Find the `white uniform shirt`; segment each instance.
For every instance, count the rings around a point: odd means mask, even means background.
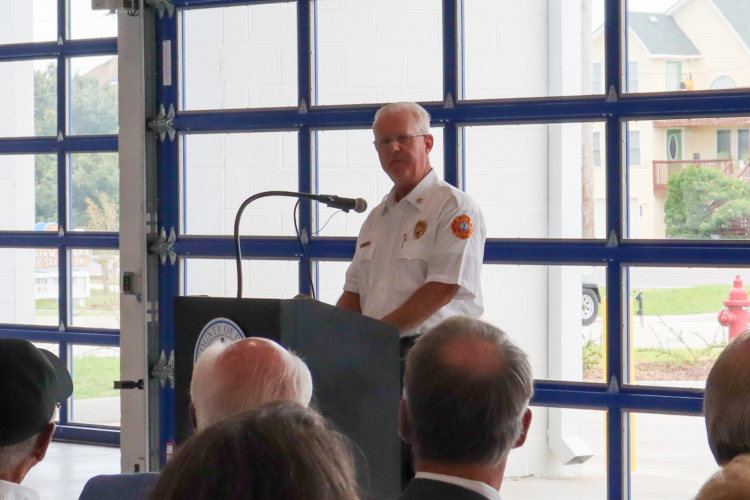
[[[422,334],[446,318],[457,315],[479,318],[483,312],[483,306],[480,279],[486,233],[483,217],[478,206],[468,195],[438,179],[434,169],[405,197],[396,204],[395,189],[371,212],[361,229],[354,258],[346,274],[344,290],[359,294],[362,315],[380,319],[398,308],[420,287],[429,281],[460,285],[460,289],[450,302],[417,328],[402,333],[402,337]]]
[[[39,493],[30,488],[14,483],[0,480],[0,500],[39,500],[40,498]]]
[[[434,473],[422,472],[417,472],[414,478],[419,478],[445,482],[451,484],[465,488],[480,494],[487,498],[489,500],[501,500],[499,492],[487,484],[480,482],[457,477]]]

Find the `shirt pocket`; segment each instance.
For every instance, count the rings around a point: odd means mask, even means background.
[[[434,246],[428,242],[420,243],[411,242],[398,251],[397,258],[398,273],[396,277],[396,289],[399,291],[412,293],[424,284],[427,276],[428,263]]]
[[[357,270],[360,290],[360,294],[366,294],[366,290],[369,288],[370,282],[370,276],[375,250],[375,245],[372,243],[364,247],[359,248],[357,252]]]

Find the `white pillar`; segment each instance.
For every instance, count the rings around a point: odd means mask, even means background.
[[[548,298],[549,304],[548,377],[553,380],[582,381],[581,293],[581,272],[579,267],[549,266]],[[581,202],[582,198],[581,155],[581,124],[554,124],[549,126],[549,238],[580,238],[582,234]],[[549,83],[550,95],[574,95],[581,93],[581,13],[580,0],[549,0]],[[548,445],[563,465],[580,464],[591,458],[592,452],[580,436],[580,410],[548,409]]]

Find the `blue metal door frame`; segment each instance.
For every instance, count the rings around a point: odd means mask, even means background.
[[[0,338],[24,338],[34,342],[45,342],[57,344],[61,358],[72,372],[71,347],[73,344],[119,346],[119,330],[73,327],[68,324],[73,314],[68,279],[70,273],[69,250],[74,248],[101,249],[119,249],[119,235],[115,233],[70,232],[70,195],[71,175],[68,156],[75,153],[118,152],[118,139],[116,135],[74,136],[68,134],[69,97],[67,91],[70,74],[67,60],[72,57],[117,55],[117,39],[69,40],[68,34],[69,14],[65,0],[57,0],[57,42],[0,45],[0,62],[45,59],[55,59],[57,64],[57,129],[61,134],[57,137],[0,138],[0,155],[53,154],[57,156],[58,175],[57,206],[59,223],[63,233],[28,231],[0,231],[0,248],[54,248],[58,250],[59,262],[59,309],[60,327],[0,324]],[[66,401],[61,407],[55,439],[113,445],[119,445],[119,429],[69,422],[69,405]]]
[[[542,406],[588,408],[608,411],[608,499],[629,497],[629,461],[626,411],[661,412],[685,415],[701,415],[703,398],[700,390],[649,387],[629,385],[625,352],[628,340],[621,325],[626,321],[623,314],[627,278],[626,267],[644,265],[695,266],[737,266],[748,262],[750,241],[677,241],[627,240],[625,223],[627,186],[622,181],[626,121],[663,118],[750,115],[750,90],[656,94],[624,94],[622,86],[624,71],[621,54],[626,52],[623,35],[626,22],[625,0],[605,1],[606,89],[605,95],[476,101],[461,100],[460,55],[462,24],[460,0],[443,0],[443,61],[444,101],[423,104],[432,115],[433,125],[444,127],[444,156],[445,180],[459,186],[464,178],[460,168],[461,127],[469,125],[606,121],[607,240],[488,239],[484,261],[495,264],[601,265],[607,266],[608,315],[607,384],[537,381],[533,404]],[[193,112],[178,109],[178,85],[163,86],[159,76],[159,100],[167,110],[172,104],[177,111],[173,124],[178,134],[296,130],[299,134],[299,190],[309,192],[315,164],[310,152],[315,130],[370,127],[378,105],[316,106],[312,99],[315,94],[314,70],[315,0],[298,0],[298,103],[305,102],[304,108],[221,110]],[[159,142],[159,226],[180,228],[178,181],[180,177],[179,140]],[[159,45],[171,42],[171,82],[178,82],[178,21],[182,10],[271,3],[267,0],[175,0],[176,13],[172,18],[166,14],[156,23]],[[166,264],[160,267],[160,348],[169,351],[174,348],[173,298],[180,293],[179,265]],[[181,258],[232,258],[235,254],[231,237],[188,236],[178,233],[174,249]],[[242,251],[245,258],[301,259],[298,243],[291,237],[242,237]],[[355,249],[354,238],[313,237],[306,250],[313,260],[351,260]],[[167,388],[161,394],[162,461],[167,443],[174,441],[173,391]],[[302,202],[301,225],[309,232],[314,224],[309,204]],[[305,293],[309,288],[304,269],[300,267],[300,292]]]

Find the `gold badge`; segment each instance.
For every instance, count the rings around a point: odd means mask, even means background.
[[[426,232],[427,228],[427,222],[423,220],[421,220],[416,223],[414,230],[414,235],[416,239],[418,239],[422,237]]]

